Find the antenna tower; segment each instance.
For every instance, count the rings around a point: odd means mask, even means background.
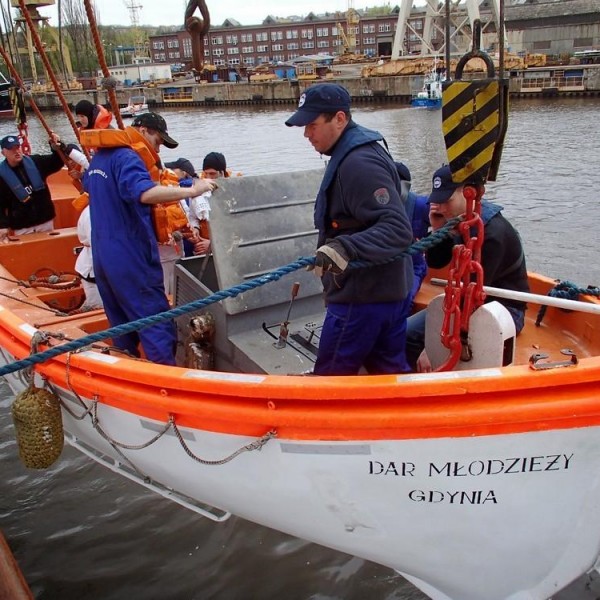
[[[133,31],[134,39],[134,50],[133,63],[144,62],[144,59],[148,57],[147,45],[144,32],[140,28],[140,12],[143,7],[134,0],[123,0],[124,3],[129,12],[131,26]]]

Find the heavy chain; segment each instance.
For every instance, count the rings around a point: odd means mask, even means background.
[[[441,333],[441,343],[450,350],[449,358],[435,370],[444,371],[452,370],[460,359],[468,361],[471,357],[471,351],[468,342],[469,321],[473,312],[483,304],[486,296],[483,290],[483,270],[481,264],[481,251],[484,239],[484,226],[481,217],[481,201],[484,191],[483,186],[466,185],[463,192],[466,200],[466,209],[465,218],[457,227],[464,243],[454,246],[444,298],[444,315]]]

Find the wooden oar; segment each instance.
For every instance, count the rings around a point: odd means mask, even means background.
[[[554,297],[499,288],[487,286],[483,286],[483,290],[486,294],[494,297],[532,303],[594,314],[600,314],[600,304],[594,304],[580,301],[558,298]],[[446,286],[447,280],[436,278],[431,278],[431,284],[437,286]]]

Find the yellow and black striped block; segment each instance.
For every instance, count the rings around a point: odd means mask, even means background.
[[[455,183],[470,183],[482,186],[487,181],[491,163],[494,157],[494,147],[501,137],[500,90],[499,81],[495,79],[486,79],[471,81],[454,80],[443,84],[442,113],[442,126],[449,164]]]
[[[17,123],[24,123],[26,120],[26,116],[24,104],[22,96],[17,87],[11,86],[9,89],[9,95],[13,111],[14,116]]]

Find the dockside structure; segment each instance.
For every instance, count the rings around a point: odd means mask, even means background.
[[[226,19],[221,25],[212,26],[205,40],[205,62],[217,67],[252,68],[265,63],[289,62],[304,56],[322,53],[334,56],[344,54],[344,35],[348,33],[348,25],[341,13],[327,13],[321,16],[310,12],[305,18],[291,17],[284,19],[269,16],[258,25],[242,25],[234,19]],[[507,48],[514,53],[539,53],[555,56],[572,54],[578,51],[600,48],[600,3],[596,0],[559,0],[532,4],[514,4],[506,7]],[[390,56],[400,8],[396,6],[387,14],[375,16],[364,14],[350,32],[356,39],[355,53],[373,57]],[[180,30],[149,37],[152,62],[179,65],[185,70],[191,67],[191,38],[184,28]],[[421,53],[420,34],[423,30],[425,19],[424,7],[413,7],[403,47],[406,56]],[[494,50],[495,28],[485,1],[480,8],[482,19],[491,24],[484,28],[484,47]],[[443,24],[441,20],[433,29],[431,45],[435,52],[443,46]],[[458,10],[467,15],[466,9],[459,5]]]

